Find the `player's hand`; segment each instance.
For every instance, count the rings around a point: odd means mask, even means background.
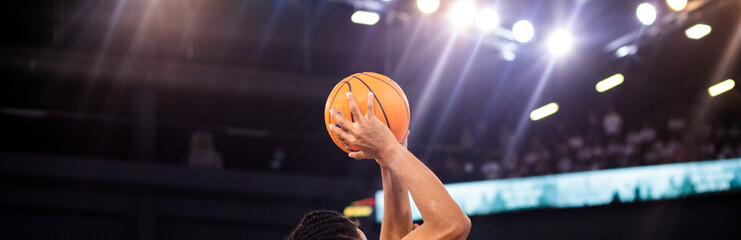
[[[346,119],[342,116],[334,109],[329,110],[331,117],[335,120],[336,124],[330,125],[330,130],[349,143],[359,149],[359,151],[350,153],[349,156],[356,159],[381,159],[396,148],[401,147],[388,127],[375,117],[374,106],[375,96],[371,93],[368,94],[367,107],[367,112],[365,116],[361,114],[357,105],[351,92],[348,92],[347,96],[351,112],[356,120],[354,123]],[[383,161],[379,161],[379,164],[384,165]]]

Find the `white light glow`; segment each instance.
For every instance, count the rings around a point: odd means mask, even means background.
[[[499,21],[499,17],[497,13],[494,9],[490,8],[483,8],[477,13],[476,18],[476,22],[477,26],[481,31],[488,32],[494,29],[499,26],[500,22]]]
[[[512,30],[514,38],[519,42],[524,43],[528,42],[533,38],[534,34],[534,28],[532,24],[528,21],[524,20],[519,20],[513,25]]]
[[[380,19],[380,15],[378,13],[366,11],[361,11],[359,10],[354,13],[351,17],[351,21],[354,23],[368,25],[372,25],[376,24],[379,20]]]
[[[547,45],[549,50],[552,54],[556,56],[560,56],[564,55],[569,52],[571,48],[573,43],[573,39],[567,31],[561,31],[556,31],[552,33],[548,39]]]
[[[649,3],[642,3],[637,7],[636,11],[636,15],[639,20],[642,24],[647,25],[647,26],[653,24],[655,21],[657,16],[657,12],[655,7]]]
[[[505,50],[501,52],[501,56],[504,60],[508,61],[512,61],[516,59],[516,53],[512,51],[508,50]]]
[[[543,106],[539,108],[534,110],[530,113],[530,117],[532,121],[536,121],[546,117],[553,114],[557,112],[559,108],[558,104],[554,103],[550,103],[548,104]]]
[[[515,60],[517,56],[516,51],[518,46],[514,43],[507,43],[502,46],[500,54],[503,59],[507,61],[511,61]]]
[[[686,0],[666,0],[667,5],[672,9],[676,11],[682,11],[686,6],[688,1]]]
[[[724,81],[713,86],[708,89],[708,91],[711,97],[714,97],[725,92],[730,90],[734,88],[736,82],[732,79],[728,79]]]
[[[634,45],[625,45],[627,46],[622,46],[615,51],[615,55],[619,58],[620,58],[637,53],[637,47]]]
[[[620,84],[624,81],[624,77],[623,75],[618,73],[601,81],[596,84],[596,90],[599,92],[603,92],[608,90]]]
[[[710,33],[712,29],[711,26],[704,24],[697,24],[685,30],[685,33],[688,38],[697,40],[705,36]]]
[[[432,13],[436,11],[439,8],[440,2],[439,0],[417,0],[417,6],[420,11],[426,14]]]
[[[471,1],[464,0],[458,1],[454,3],[451,7],[449,15],[450,19],[455,25],[460,26],[464,26],[472,22],[475,15],[475,9],[473,4]]]

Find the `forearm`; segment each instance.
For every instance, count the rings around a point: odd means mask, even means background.
[[[403,185],[407,187],[413,198],[425,222],[424,227],[432,230],[453,228],[454,231],[465,236],[470,228],[470,221],[455,201],[454,201],[435,174],[420,161],[410,152],[403,148],[399,148],[385,154],[383,161],[386,165],[398,178]]]
[[[381,167],[381,171],[384,194],[384,208],[383,219],[381,227],[381,234],[380,239],[382,240],[401,239],[412,231],[413,226],[411,214],[411,211],[407,188],[403,185],[398,177],[387,167]]]

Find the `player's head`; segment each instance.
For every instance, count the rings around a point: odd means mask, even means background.
[[[359,223],[349,219],[337,212],[329,210],[315,210],[304,215],[301,221],[288,237],[285,240],[306,240],[310,239],[333,240],[362,240],[366,239],[363,233],[358,229]]]

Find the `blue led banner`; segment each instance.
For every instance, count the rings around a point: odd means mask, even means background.
[[[604,205],[613,202],[628,202],[677,198],[697,194],[726,191],[734,189],[741,189],[741,159],[723,160],[683,163],[572,173],[521,178],[446,184],[446,188],[453,198],[469,216],[490,214],[524,209],[543,208],[565,208]],[[375,193],[376,203],[376,221],[381,222],[383,213],[383,192],[379,191]],[[412,202],[412,213],[415,220],[422,219],[420,212]]]

